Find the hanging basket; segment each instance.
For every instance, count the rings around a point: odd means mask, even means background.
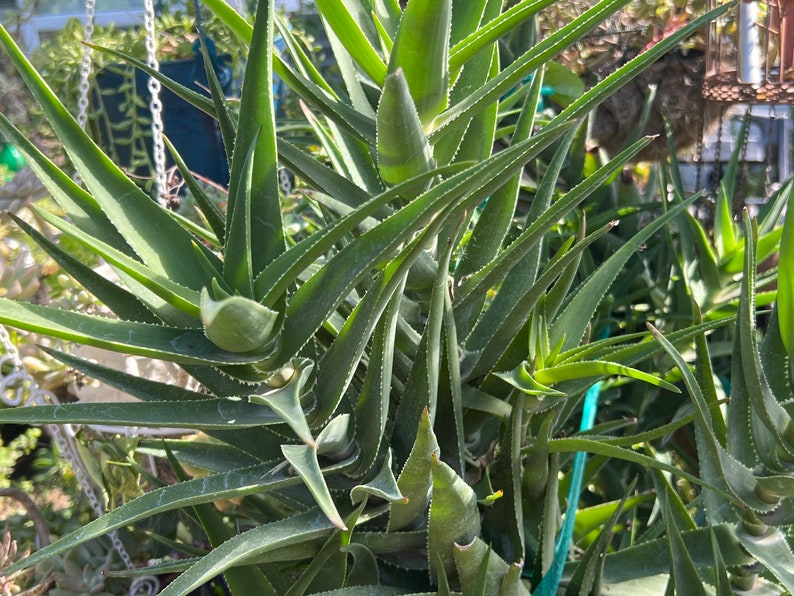
[[[705,98],[722,102],[754,104],[794,104],[794,3],[789,0],[773,0],[765,1],[747,0],[739,3],[736,10],[710,24],[708,40],[706,72],[702,91]],[[725,0],[709,0],[711,9]]]
[[[126,64],[112,64],[96,73],[93,100],[95,106],[93,124],[98,141],[118,165],[138,176],[149,177],[154,174],[151,124],[150,93],[147,87],[148,75]],[[228,184],[228,166],[217,121],[163,87],[160,96],[163,106],[162,118],[165,134],[185,161],[189,169],[199,175],[222,185]],[[201,57],[174,61],[165,61],[160,64],[160,73],[193,90],[204,93],[208,86],[207,77]],[[231,77],[227,75],[223,81],[225,94],[231,92]]]

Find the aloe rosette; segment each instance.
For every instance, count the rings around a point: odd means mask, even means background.
[[[550,116],[536,112],[546,64],[626,2],[603,0],[536,44],[518,48],[511,62],[500,56],[499,45],[509,33],[532,30],[533,20],[551,0],[411,0],[403,10],[395,0],[316,0],[341,80],[326,81],[270,2],[258,1],[253,25],[221,0],[204,1],[249,48],[239,105],[230,107],[209,67],[211,98],[194,93],[127,56],[128,60],[219,121],[231,169],[225,210],[208,198],[174,153],[201,215],[199,224],[163,209],[110,161],[66,111],[3,28],[0,40],[44,111],[84,183],[84,189],[44,156],[0,113],[0,127],[24,156],[68,217],[36,208],[38,215],[62,235],[100,257],[119,273],[119,283],[106,280],[49,238],[26,226],[26,230],[65,270],[116,314],[112,319],[0,299],[0,322],[71,342],[177,363],[207,390],[201,392],[141,379],[51,349],[64,362],[139,399],[125,404],[77,404],[0,412],[0,421],[121,424],[201,429],[210,439],[200,443],[171,440],[141,447],[168,458],[180,481],[157,487],[9,568],[29,566],[111,531],[162,513],[180,511],[207,538],[203,555],[154,565],[145,572],[182,572],[162,593],[184,595],[222,572],[233,594],[374,593],[530,593],[551,567],[560,510],[578,520],[577,540],[598,527],[605,533],[565,567],[562,581],[584,593],[606,582],[649,581],[640,565],[624,563],[632,551],[662,562],[661,572],[692,579],[667,561],[667,541],[647,540],[605,557],[619,517],[655,497],[629,494],[597,511],[561,502],[560,477],[571,478],[565,457],[583,451],[673,474],[725,497],[732,508],[743,496],[634,448],[693,422],[690,415],[619,442],[596,436],[562,437],[590,386],[600,380],[646,386],[653,392],[677,392],[676,379],[650,365],[671,349],[646,332],[589,341],[591,325],[600,321],[602,300],[642,246],[680,216],[697,197],[682,199],[585,273],[593,249],[608,239],[613,223],[589,229],[579,209],[649,142],[642,138],[564,190],[557,184],[586,128],[581,123],[599,102],[728,6],[693,20]],[[307,237],[287,242],[278,179],[280,165],[293,172],[323,215],[323,225]],[[271,80],[277,74],[299,98],[320,160],[277,131]],[[720,560],[731,567],[770,559],[744,550],[733,526],[722,522],[715,527],[687,527],[674,551],[678,557],[714,535]],[[720,317],[668,333],[673,346],[686,345],[728,321]],[[516,203],[526,194],[525,167],[540,162],[528,218],[516,226]],[[228,523],[211,503],[242,498],[247,530]],[[691,568],[708,579],[716,558],[690,557]],[[681,521],[674,497],[665,497],[664,522]],[[273,49],[276,30],[285,40],[289,60]],[[199,467],[204,474],[193,478],[184,470]],[[507,146],[493,152],[497,137]]]

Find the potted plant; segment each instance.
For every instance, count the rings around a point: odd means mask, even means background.
[[[544,64],[622,4],[604,0],[506,63],[498,59],[498,42],[506,33],[527,27],[544,4],[418,0],[374,3],[372,12],[350,10],[339,0],[318,0],[346,88],[337,91],[317,73],[266,1],[258,3],[253,27],[220,0],[204,0],[249,48],[239,108],[232,111],[210,69],[211,99],[159,76],[165,85],[216,117],[231,156],[227,209],[207,200],[176,154],[205,222],[197,226],[154,203],[88,139],[1,28],[0,40],[45,111],[86,185],[85,192],[42,155],[1,115],[0,125],[38,172],[69,218],[39,214],[68,239],[89,247],[123,275],[119,284],[94,273],[54,242],[26,226],[33,237],[118,317],[111,319],[0,299],[0,323],[109,350],[175,361],[204,387],[203,392],[145,380],[52,350],[62,361],[139,399],[128,404],[70,404],[0,412],[0,421],[105,423],[201,429],[209,438],[201,442],[143,441],[136,447],[170,462],[175,482],[149,477],[150,490],[7,569],[8,574],[160,513],[184,512],[205,535],[204,549],[172,543],[193,556],[151,565],[145,572],[180,573],[162,593],[184,595],[222,572],[232,594],[399,593],[556,594],[560,586],[575,593],[614,589],[705,593],[705,583],[743,582],[760,574],[791,591],[792,557],[774,513],[788,520],[791,474],[782,465],[758,475],[718,432],[719,396],[696,388],[710,379],[705,334],[736,322],[732,314],[704,322],[692,304],[686,321],[660,316],[646,332],[609,335],[620,314],[609,306],[640,286],[645,313],[659,287],[644,283],[653,260],[640,249],[669,246],[665,226],[681,219],[697,195],[655,205],[657,217],[635,233],[615,238],[611,215],[594,227],[579,207],[651,141],[642,138],[598,168],[583,169],[573,188],[559,188],[558,177],[583,145],[581,121],[601,101],[726,7],[695,19],[547,118],[537,114]],[[272,82],[274,72],[302,97],[323,161],[276,136]],[[304,180],[323,220],[312,234],[287,239],[277,172],[281,162]],[[595,434],[588,431],[599,398],[627,405],[663,403],[681,387],[689,392],[680,413],[639,428],[619,415],[601,420]],[[688,467],[663,454],[663,438],[695,427],[702,458]],[[746,252],[741,321],[753,315],[753,241]],[[742,408],[733,417],[739,448],[749,448],[749,414]],[[293,67],[272,52],[276,27],[287,42]],[[789,453],[780,427],[762,454]],[[537,180],[525,179],[524,165],[546,158]],[[532,196],[527,217],[515,219],[519,194]],[[698,377],[678,350],[698,349]],[[229,498],[240,502],[229,516],[214,505]],[[578,505],[583,480],[599,488]],[[674,254],[657,271],[668,272],[683,262]],[[698,495],[680,492],[668,473]],[[584,452],[598,454],[585,468]],[[497,135],[506,148],[492,152]],[[740,359],[755,364],[752,350]]]

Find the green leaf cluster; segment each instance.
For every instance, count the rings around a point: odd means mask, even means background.
[[[151,199],[113,163],[78,125],[2,28],[0,41],[43,110],[85,186],[78,186],[0,113],[0,128],[23,153],[67,217],[35,210],[60,236],[107,262],[119,276],[112,282],[22,220],[17,221],[43,249],[114,314],[104,317],[0,298],[0,323],[57,339],[178,364],[204,388],[201,392],[132,376],[63,352],[51,352],[65,363],[138,399],[124,404],[79,403],[0,411],[0,422],[165,426],[201,431],[207,440],[140,441],[137,450],[166,458],[179,481],[169,485],[148,477],[151,489],[8,569],[34,565],[114,530],[177,511],[207,546],[204,550],[164,536],[187,557],[146,568],[145,573],[181,573],[162,593],[186,594],[222,573],[234,594],[546,593],[550,569],[563,567],[554,547],[561,514],[573,520],[574,555],[565,567],[562,586],[572,593],[598,592],[607,585],[656,586],[662,573],[669,591],[740,582],[762,567],[767,580],[791,590],[792,555],[780,528],[791,523],[790,332],[772,325],[761,343],[756,336],[756,251],[770,255],[781,242],[781,266],[791,276],[790,221],[778,232],[771,214],[758,233],[748,219],[740,229],[722,212],[713,245],[688,211],[698,195],[655,206],[658,216],[635,233],[614,234],[613,212],[593,212],[622,169],[651,141],[640,138],[603,164],[585,160],[586,118],[598,103],[730,5],[695,19],[585,92],[550,61],[625,4],[625,0],[603,0],[542,40],[501,53],[505,40],[527,40],[548,0],[411,0],[403,10],[396,0],[316,0],[344,86],[325,81],[269,1],[258,1],[252,25],[221,0],[203,1],[248,48],[241,98],[233,110],[210,72],[211,98],[189,91],[129,56],[127,60],[218,120],[231,168],[225,209],[206,196],[177,154],[173,156],[196,200],[200,224],[174,214]],[[641,289],[661,321],[634,333],[618,321],[623,296],[666,249],[671,251],[660,272],[683,271],[671,295],[707,286],[708,300],[694,290],[682,324],[652,283]],[[323,222],[313,234],[287,241],[278,173],[283,165],[301,181]],[[299,99],[320,158],[277,133],[272,82],[277,74]],[[708,352],[707,333],[736,327],[730,407],[724,420]],[[578,431],[578,417],[587,389],[601,380],[602,400],[636,417],[603,417],[593,431]],[[574,453],[593,454],[583,474],[593,489],[580,503],[565,501]],[[693,465],[680,464],[663,452],[664,438],[692,430],[696,454]],[[566,105],[552,116],[537,110],[546,71],[565,88]],[[636,424],[652,405],[681,404],[674,415]],[[791,298],[782,287],[774,321],[791,323]],[[724,287],[738,284],[739,300],[734,311],[722,309]],[[681,248],[675,225],[696,231],[696,246]],[[212,505],[237,500],[234,524]],[[287,40],[287,58],[273,50],[276,30]],[[697,253],[703,277],[687,265]],[[681,495],[679,483],[692,487],[697,496]],[[642,472],[641,489],[625,476]]]

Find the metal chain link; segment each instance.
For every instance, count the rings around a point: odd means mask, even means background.
[[[84,131],[87,125],[88,111],[89,106],[88,95],[90,88],[90,79],[92,67],[91,50],[86,44],[83,50],[83,54],[80,66],[80,80],[78,90],[78,109],[77,122]],[[94,30],[95,12],[95,0],[85,0],[84,27],[84,42],[90,42],[92,38]],[[79,172],[75,170],[73,174],[73,180],[78,184],[82,184],[82,180]]]
[[[0,359],[0,400],[10,407],[24,406],[53,405],[59,403],[57,398],[52,392],[42,389],[26,368],[4,325],[0,325],[0,342],[4,352]],[[61,454],[70,464],[77,480],[93,511],[100,518],[104,513],[104,508],[86,466],[76,448],[75,429],[71,424],[46,425],[46,430],[55,442]],[[130,596],[151,596],[159,592],[160,584],[158,579],[152,575],[133,579],[130,589]],[[112,544],[127,569],[134,569],[135,565],[116,531],[108,533]],[[12,372],[6,373],[1,372],[10,368]]]
[[[150,102],[149,106],[152,119],[153,155],[155,170],[155,183],[158,202],[165,207],[167,188],[165,149],[163,137],[164,130],[162,118],[163,106],[160,97],[161,86],[159,81],[153,77],[149,77],[148,86],[150,94]],[[148,66],[154,70],[159,70],[159,64],[156,53],[155,8],[152,0],[144,0],[144,24],[146,36],[145,45],[146,45]]]
[[[86,128],[89,104],[88,99],[88,95],[90,87],[90,76],[92,68],[91,53],[91,49],[88,45],[84,45],[83,54],[80,69],[80,76],[78,106],[78,122],[83,129]],[[95,10],[95,0],[86,0],[85,5],[84,42],[89,43],[91,42],[94,30]]]

